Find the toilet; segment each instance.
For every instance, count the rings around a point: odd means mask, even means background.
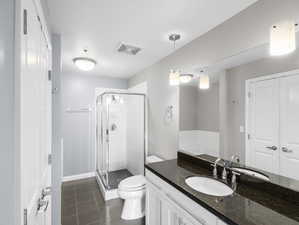
[[[144,176],[142,175],[136,175],[125,179],[120,182],[118,188],[118,193],[120,198],[124,200],[124,204],[123,206],[121,218],[124,220],[132,220],[144,217],[145,215],[145,198],[146,184],[146,180]],[[163,161],[162,159],[156,156],[149,156],[146,160],[147,163],[151,163]]]

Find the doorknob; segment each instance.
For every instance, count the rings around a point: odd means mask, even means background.
[[[294,152],[286,147],[282,147],[282,149],[281,150],[286,153],[291,153]]]
[[[275,151],[277,150],[277,147],[275,146],[268,146],[265,148]]]

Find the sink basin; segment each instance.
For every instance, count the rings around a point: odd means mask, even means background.
[[[243,168],[233,167],[232,170],[234,170],[234,171],[242,173],[246,175],[252,176],[256,178],[268,181],[270,180],[269,177],[268,177],[265,175],[261,173],[248,169]]]
[[[227,196],[233,194],[233,190],[227,185],[221,182],[211,178],[205,177],[190,177],[185,180],[185,181],[188,186],[197,191],[208,195],[217,196]]]

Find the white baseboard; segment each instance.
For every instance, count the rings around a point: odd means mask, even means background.
[[[63,177],[62,181],[64,182],[77,180],[93,177],[95,177],[95,172],[88,172],[90,173],[85,173],[76,175],[68,176]]]

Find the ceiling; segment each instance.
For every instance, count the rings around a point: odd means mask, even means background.
[[[165,57],[173,52],[173,46],[168,39],[168,35],[172,33],[178,33],[182,35],[181,40],[177,42],[177,49],[183,46],[197,37],[205,33],[241,11],[257,0],[190,0],[186,1],[178,0],[128,0],[130,1],[118,0],[48,0],[49,13],[52,31],[62,34],[62,63],[64,72],[73,72],[78,71],[72,62],[73,57],[83,56],[83,48],[89,49],[88,57],[94,58],[98,63],[94,71],[86,73],[108,77],[128,78]],[[121,42],[142,48],[141,52],[134,56],[116,52],[117,48]]]

